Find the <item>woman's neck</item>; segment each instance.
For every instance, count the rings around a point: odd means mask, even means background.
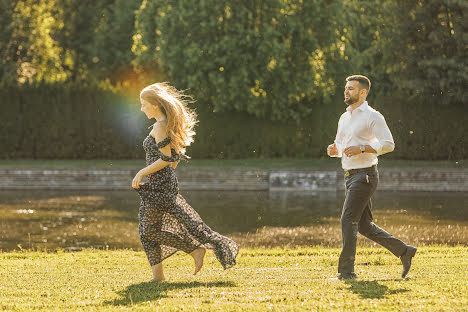
[[[157,122],[165,121],[167,120],[166,116],[162,115],[164,116],[160,116],[154,117],[156,121]]]

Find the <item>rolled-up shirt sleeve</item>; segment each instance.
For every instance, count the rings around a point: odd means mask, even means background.
[[[375,136],[375,140],[369,144],[377,153],[377,155],[381,155],[393,151],[395,147],[395,144],[391,133],[382,114],[375,112],[372,117],[370,123],[371,128],[372,132]]]

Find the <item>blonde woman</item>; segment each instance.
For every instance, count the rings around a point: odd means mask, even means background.
[[[139,214],[139,231],[142,244],[152,269],[154,282],[165,280],[162,263],[163,260],[180,250],[193,257],[195,266],[194,276],[202,268],[206,248],[212,249],[224,269],[234,266],[239,248],[235,242],[226,237],[219,234],[206,225],[195,210],[190,206],[178,192],[178,183],[175,170],[180,160],[189,158],[185,155],[185,147],[193,143],[194,127],[197,121],[195,113],[187,105],[187,97],[173,87],[165,83],[155,83],[143,89],[140,94],[141,110],[148,118],[157,120],[149,134],[143,141],[143,147],[146,153],[146,166],[137,173],[132,182],[132,187],[137,190],[141,198]],[[148,183],[141,183],[143,176],[148,176]]]

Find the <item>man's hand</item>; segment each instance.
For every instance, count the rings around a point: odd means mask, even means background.
[[[336,146],[336,143],[334,143],[330,145],[327,148],[327,152],[328,156],[332,157],[337,156],[338,156],[338,150]]]
[[[359,146],[350,146],[346,148],[345,148],[343,152],[347,157],[351,157],[362,153]]]

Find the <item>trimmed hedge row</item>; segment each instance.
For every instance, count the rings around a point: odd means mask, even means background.
[[[5,86],[0,89],[2,130],[0,134],[0,159],[20,158],[43,159],[123,159],[142,158],[144,154],[141,144],[151,124],[139,110],[138,96],[129,97],[115,92],[94,87],[76,87],[68,85],[45,85],[38,86]],[[339,116],[346,109],[340,94],[326,106],[320,103],[311,103],[314,115],[301,123],[260,119],[244,113],[214,113],[211,105],[203,103],[193,104],[199,115],[196,140],[187,153],[195,158],[219,158],[223,159],[248,158],[313,158],[326,157],[326,146],[333,141]],[[370,105],[383,113],[396,141],[396,150],[387,156],[394,159],[447,160],[467,159],[465,126],[461,117],[465,113],[463,108],[434,107],[419,103],[392,98],[388,99],[370,100]]]

